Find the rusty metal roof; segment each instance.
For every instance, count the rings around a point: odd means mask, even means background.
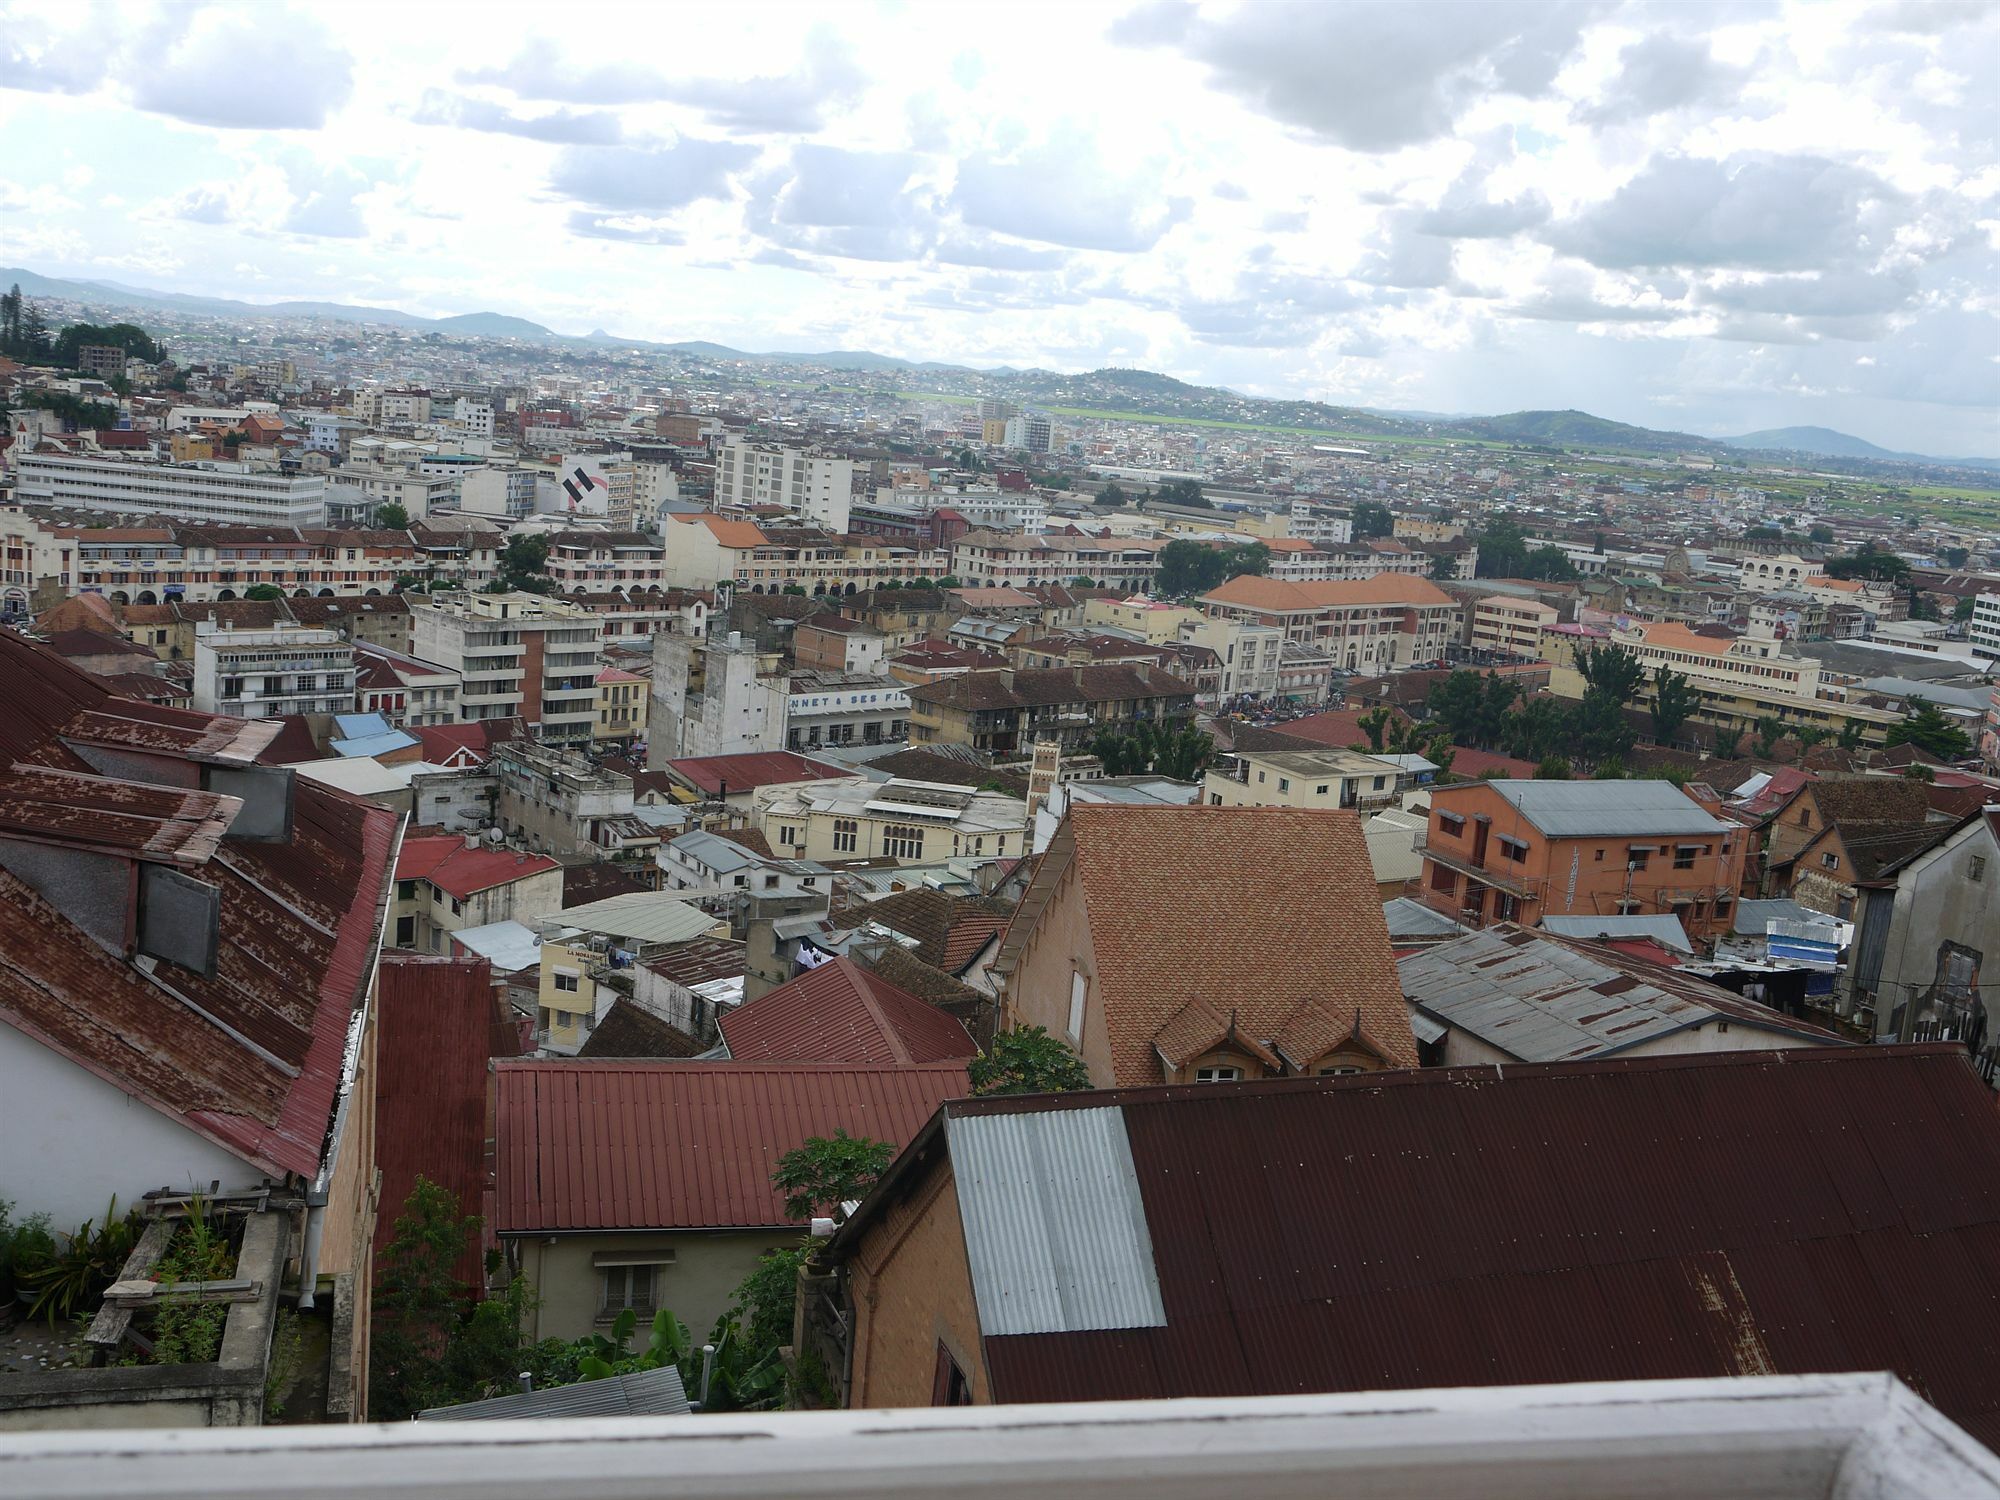
[[[922,1063],[969,1059],[978,1050],[960,1021],[843,957],[826,963],[720,1016],[719,1023],[730,1056],[741,1061],[803,1061],[860,1063]]]
[[[858,1067],[834,1064],[524,1061],[500,1063],[495,1070],[497,1135],[494,1227],[500,1235],[602,1229],[661,1229],[784,1226],[783,1196],[769,1182],[779,1156],[814,1136],[830,1136],[837,1130],[903,1146],[945,1101],[969,1092],[961,1063]]]
[[[1524,1062],[1553,1062],[1607,1056],[1719,1020],[1795,1038],[1799,1045],[1842,1045],[1842,1039],[1818,1027],[1742,997],[1702,978],[1636,957],[1612,945],[1504,924],[1433,945],[1399,960],[1399,975],[1405,997],[1425,1014]]]
[[[1989,1445],[2000,1438],[2000,1389],[1991,1360],[2000,1343],[2000,1110],[1957,1046],[1940,1044],[1621,1059],[952,1102],[948,1123],[995,1114],[1122,1109],[1165,1313],[1165,1326],[984,1338],[996,1401],[1066,1401],[1888,1369]],[[958,1172],[960,1202],[982,1185]]]
[[[242,804],[239,798],[185,788],[68,772],[22,764],[0,772],[0,835],[63,845],[157,863],[200,866],[215,853]]]

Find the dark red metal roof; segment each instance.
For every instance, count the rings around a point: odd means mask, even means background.
[[[486,960],[391,953],[384,956],[379,972],[376,1155],[381,1178],[380,1209],[374,1241],[378,1257],[394,1237],[396,1220],[420,1174],[455,1194],[461,1215],[480,1214],[483,1193],[489,1058],[494,1046],[498,993]],[[456,1275],[471,1288],[481,1285],[481,1249],[471,1240],[456,1265]]]
[[[780,1226],[787,1223],[781,1195],[769,1183],[779,1156],[814,1136],[830,1136],[837,1130],[903,1146],[944,1102],[969,1091],[963,1064],[877,1066],[651,1062],[521,1062],[497,1064],[495,1231],[501,1234],[594,1230]]]
[[[1121,1105],[1168,1321],[1164,1327],[985,1339],[996,1401],[1052,1401],[1889,1369],[1983,1441],[2000,1439],[2000,1121],[1994,1097],[1952,1045],[1677,1056],[1588,1063],[1472,1068],[951,1104],[950,1115]]]
[[[405,838],[396,869],[397,880],[424,879],[452,896],[463,899],[489,889],[560,868],[556,859],[506,848],[468,847],[460,834]]]
[[[920,1063],[969,1060],[978,1050],[963,1025],[956,1019],[844,957],[828,962],[720,1016],[719,1024],[731,1057],[739,1061],[877,1063]]]
[[[747,792],[763,786],[842,778],[856,774],[850,770],[786,751],[772,751],[671,760],[667,768],[693,788],[711,796],[726,788],[729,793]]]

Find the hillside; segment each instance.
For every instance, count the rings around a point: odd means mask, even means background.
[[[1597,417],[1577,410],[1557,411],[1523,411],[1462,423],[1470,433],[1556,447],[1612,448],[1652,452],[1710,451],[1718,447],[1714,440],[1684,433],[1646,429]]]
[[[1718,440],[1732,448],[1795,452],[1848,458],[1899,459],[1913,456],[1887,450],[1860,438],[1816,425],[1763,430],[1732,437],[1724,437]]]

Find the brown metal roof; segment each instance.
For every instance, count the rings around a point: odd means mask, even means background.
[[[648,1062],[524,1062],[498,1064],[495,1228],[501,1234],[594,1230],[780,1226],[787,1222],[781,1195],[769,1183],[779,1156],[814,1136],[831,1136],[836,1129],[903,1146],[943,1102],[969,1091],[963,1063],[885,1066]]]
[[[720,1016],[719,1025],[731,1056],[741,1061],[879,1063],[941,1062],[971,1058],[977,1050],[964,1026],[957,1020],[844,957],[811,970]]]
[[[2000,1340],[2000,1111],[1958,1047],[1939,1045],[1697,1055],[953,1102],[949,1116],[1119,1106],[1124,1116],[1166,1315],[1165,1327],[986,1338],[995,1400],[1055,1401],[1889,1369],[1985,1442],[2000,1440],[2000,1386],[1991,1369]]]
[[[241,805],[240,799],[196,790],[20,765],[0,772],[0,834],[117,854],[150,862],[201,865],[214,854]]]

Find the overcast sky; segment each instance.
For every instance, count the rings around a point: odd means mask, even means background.
[[[1259,394],[1454,412],[1573,406],[1625,420],[1716,434],[1808,422],[1931,453],[2000,454],[2000,16],[1990,4],[1911,0],[1876,5],[1363,0],[1113,3],[668,4],[116,6],[0,2],[0,263],[252,300],[321,297],[441,314],[494,308],[557,328],[793,350],[851,348],[977,364],[1144,367]]]

